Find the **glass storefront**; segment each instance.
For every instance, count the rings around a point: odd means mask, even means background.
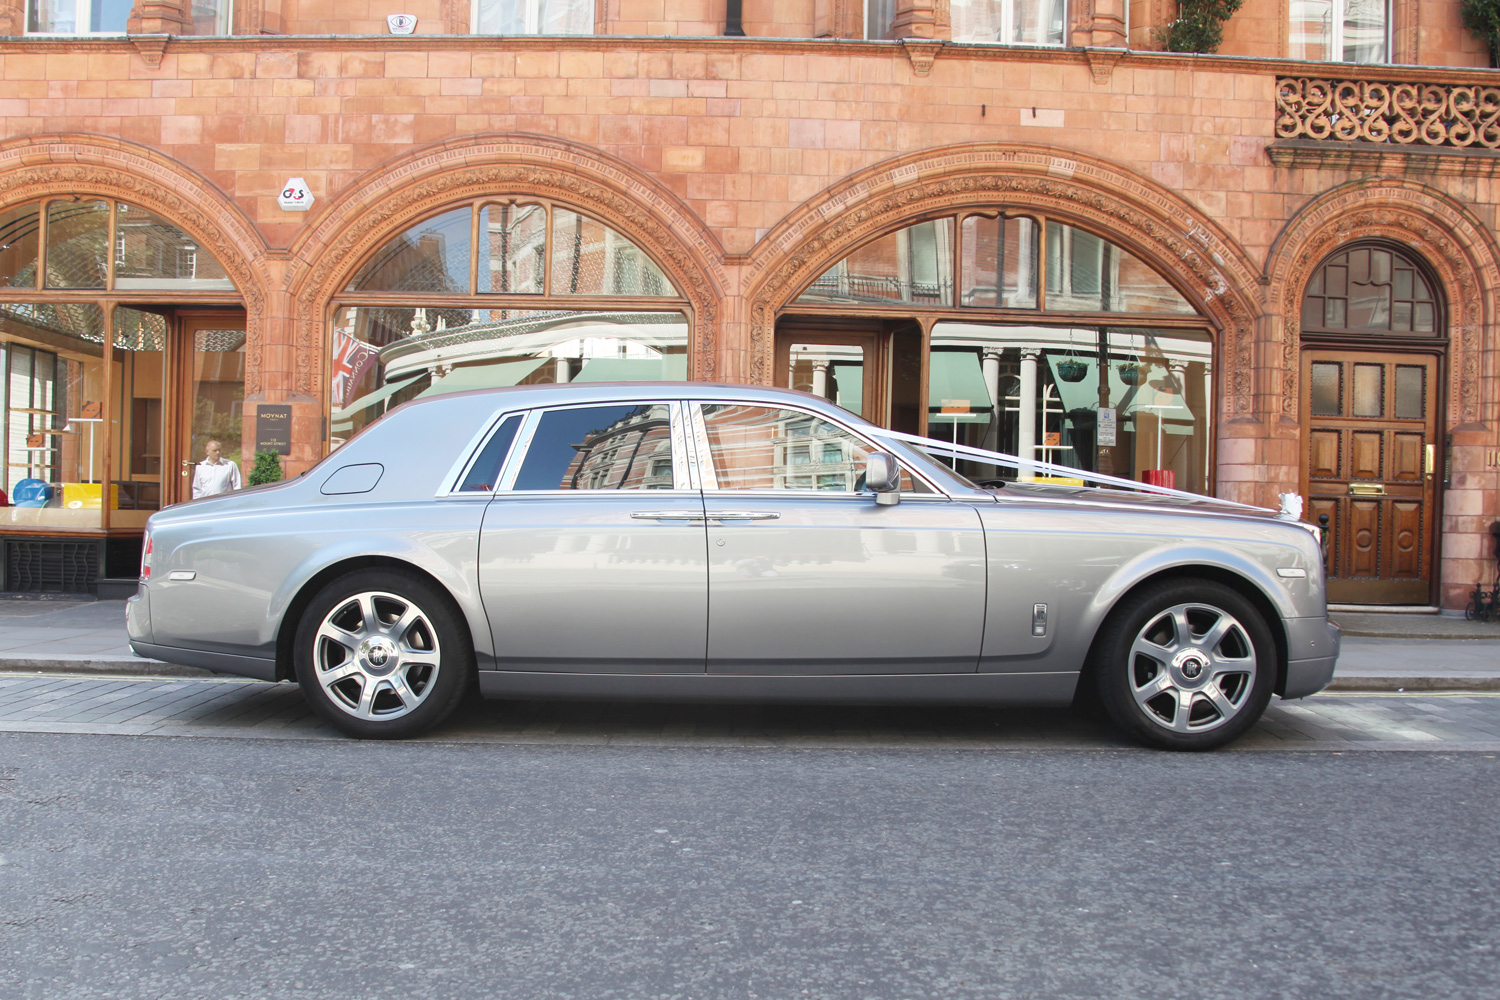
[[[1212,441],[1212,342],[1206,333],[1182,330],[1040,327],[941,322],[932,327],[928,382],[928,433],[931,437],[1059,465],[1199,492],[1208,492]],[[1016,470],[960,461],[958,470],[976,480],[1017,478]],[[1022,469],[1021,478],[1038,476]]]
[[[139,207],[107,198],[60,197],[9,208],[0,214],[0,450],[5,458],[0,485],[10,506],[0,507],[0,524],[41,530],[138,529],[153,510],[170,501],[178,464],[211,435],[238,449],[238,412],[243,398],[243,319],[234,303],[234,286],[219,262],[179,227]],[[197,345],[181,317],[194,301],[218,309],[235,329]]]
[[[450,209],[410,227],[383,245],[357,271],[331,318],[329,446],[335,448],[392,407],[416,397],[484,388],[554,382],[680,380],[689,377],[689,319],[677,290],[655,262],[632,241],[605,224],[565,207],[533,202],[485,200]],[[423,307],[377,302],[389,292],[419,292],[452,297]]]
[[[1171,283],[1132,251],[1068,221],[996,208],[916,223],[872,239],[823,273],[795,301],[796,316],[780,323],[777,335],[778,383],[821,396],[882,425],[1018,457],[1022,470],[958,461],[958,470],[979,481],[1059,478],[1025,463],[1045,463],[1205,493],[1212,488],[1213,340],[1206,327],[1194,327],[1195,308]]]

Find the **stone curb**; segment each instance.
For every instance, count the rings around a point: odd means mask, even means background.
[[[29,658],[0,658],[0,673],[56,673],[140,676],[207,677],[221,676],[214,672],[204,669],[141,658],[131,659],[91,659]]]
[[[0,658],[0,673],[41,673],[202,678],[235,676],[192,667],[166,663],[144,658],[116,659]],[[1424,675],[1349,674],[1335,677],[1325,690],[1332,692],[1463,691],[1500,691],[1500,671],[1493,675],[1469,674],[1456,676]]]
[[[1476,642],[1491,642],[1500,641],[1500,631],[1490,636],[1427,632],[1399,632],[1362,630],[1351,628],[1342,628],[1343,637],[1355,637],[1404,640]]]

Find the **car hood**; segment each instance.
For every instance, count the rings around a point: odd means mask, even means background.
[[[1122,507],[1167,514],[1197,513],[1238,516],[1256,520],[1283,520],[1275,510],[1242,506],[1211,497],[1187,498],[1083,486],[1025,483],[1008,483],[1003,487],[985,490],[1001,500],[1055,502],[1069,506],[1083,505],[1118,509]]]

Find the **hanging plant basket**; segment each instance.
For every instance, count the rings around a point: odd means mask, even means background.
[[[1082,381],[1088,374],[1089,366],[1084,362],[1073,359],[1066,359],[1057,364],[1056,371],[1059,378],[1064,382],[1075,383]]]
[[[1116,367],[1122,382],[1129,386],[1137,386],[1143,381],[1146,374],[1146,366],[1136,363],[1122,363]]]

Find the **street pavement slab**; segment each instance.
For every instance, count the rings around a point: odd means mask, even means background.
[[[1132,745],[1107,726],[1067,710],[1001,710],[971,707],[644,703],[584,701],[474,701],[422,740],[429,742],[679,746],[928,747],[987,749],[1131,749]],[[0,732],[227,738],[345,740],[313,713],[296,685],[221,678],[135,677],[15,673],[0,675]],[[1233,750],[1313,750],[1500,751],[1500,692],[1382,693],[1328,693],[1296,701],[1274,700],[1264,718]]]

